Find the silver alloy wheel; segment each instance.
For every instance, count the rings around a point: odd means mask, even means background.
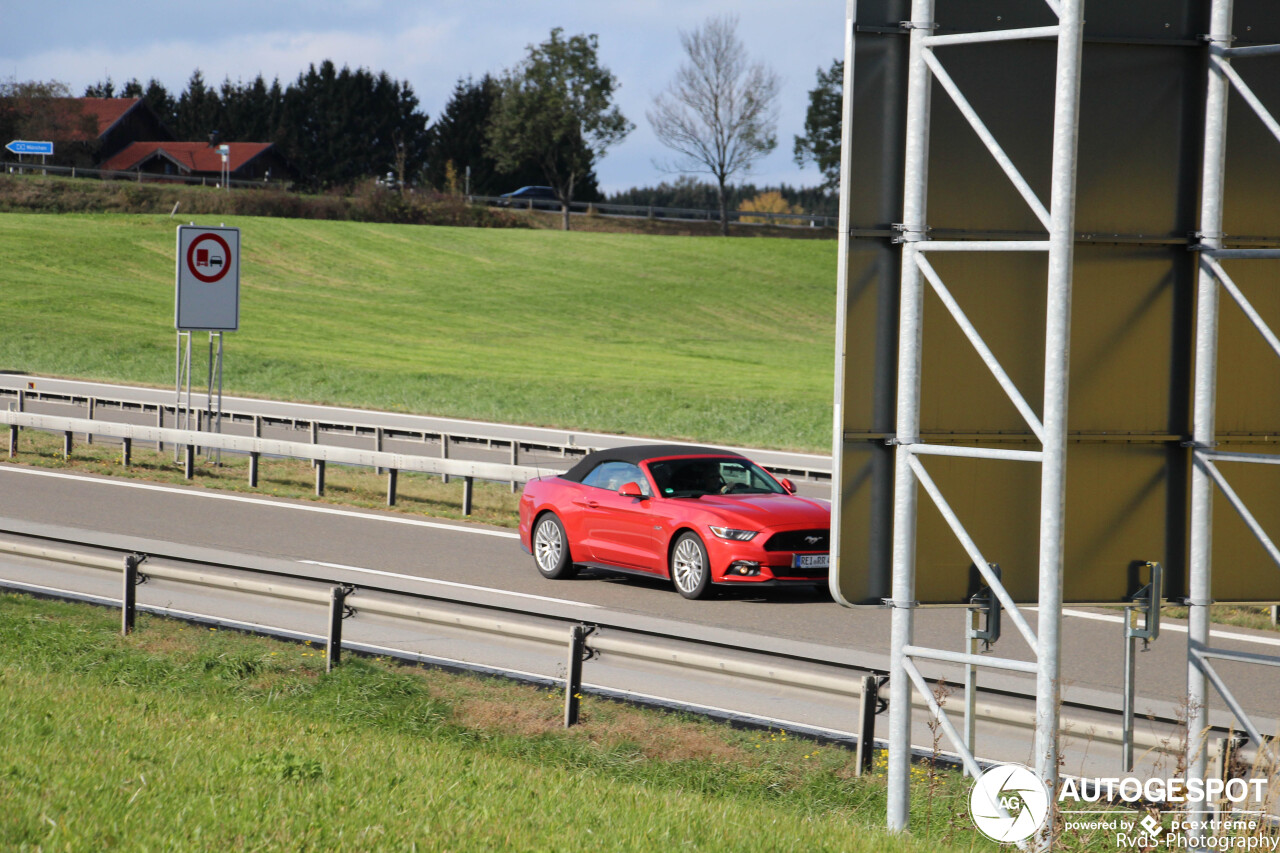
[[[534,539],[534,546],[535,558],[540,569],[545,573],[551,573],[556,571],[560,564],[564,546],[560,526],[549,517],[539,523],[536,529]]]
[[[690,537],[681,540],[677,545],[672,557],[672,574],[674,583],[683,593],[689,593],[695,590],[701,582],[705,568],[702,551],[697,541]]]

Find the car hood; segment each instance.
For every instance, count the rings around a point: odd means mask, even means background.
[[[744,527],[787,527],[830,528],[830,506],[824,501],[786,494],[748,495],[708,495],[689,500],[701,509],[714,513],[728,523]]]

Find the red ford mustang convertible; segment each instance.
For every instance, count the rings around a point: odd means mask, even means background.
[[[589,453],[565,474],[534,479],[525,486],[519,507],[521,543],[545,578],[566,578],[587,567],[670,578],[681,595],[692,600],[706,596],[714,585],[728,586],[827,585],[831,510],[826,502],[797,496],[790,480],[778,480],[756,464],[739,455],[715,449],[683,446],[645,445]]]

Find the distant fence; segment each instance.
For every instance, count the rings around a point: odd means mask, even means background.
[[[224,182],[217,177],[161,174],[138,171],[107,170],[57,165],[47,165],[30,162],[2,161],[0,166],[6,174],[28,174],[57,175],[75,178],[95,178],[105,180],[119,180],[137,183],[174,184],[221,187]],[[231,188],[256,188],[286,189],[291,186],[290,182],[259,180],[230,179],[224,183]]]
[[[13,161],[0,161],[0,169],[9,174],[34,174],[127,181],[138,183],[191,185],[221,187],[225,182],[215,177],[158,174],[134,170],[129,171],[107,170]],[[680,208],[651,205],[629,205],[575,201],[570,204],[570,212],[614,217],[693,222],[719,222],[719,211],[711,209]],[[726,212],[729,223],[742,226],[805,228],[836,228],[839,217],[816,214],[776,213],[732,210]],[[472,203],[519,210],[561,211],[560,201],[544,199],[514,199],[499,197],[474,195],[467,198]],[[289,182],[258,180],[229,179],[225,184],[230,188],[268,188],[284,190],[292,186]]]
[[[575,201],[570,204],[570,211],[576,213],[591,213],[604,216],[663,220],[719,222],[719,214],[717,210],[586,202]],[[806,228],[835,228],[838,224],[838,217],[814,214],[777,213],[732,210],[726,212],[729,222],[737,225]],[[472,202],[519,210],[561,211],[561,202],[551,199],[516,199],[487,196],[469,196]],[[761,219],[765,221],[743,221],[747,219]]]

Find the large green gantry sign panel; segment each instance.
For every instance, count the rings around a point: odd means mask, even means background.
[[[1145,583],[1147,560],[1164,563],[1167,599],[1185,597],[1189,514],[1196,254],[1207,71],[1208,4],[1197,0],[1098,1],[1087,5],[1080,124],[1070,365],[1064,597],[1069,603],[1122,603]],[[898,295],[901,248],[894,240],[902,205],[909,1],[858,0],[855,35],[845,282],[838,370],[835,592],[847,604],[878,604],[890,594]],[[1055,42],[1043,39],[948,47],[945,67],[1039,197],[1048,199]],[[939,274],[1022,394],[1037,409],[1043,388],[1046,260],[1042,254],[962,252],[932,257]],[[921,391],[921,441],[1035,450],[1041,446],[935,294],[926,290]],[[928,215],[931,239],[1044,239],[1044,230],[936,81],[930,132]],[[1040,466],[1004,461],[930,457],[928,470],[984,555],[1001,566],[1004,584],[1016,601],[1036,600]],[[1280,453],[1280,361],[1234,304],[1222,301],[1217,403],[1218,450]],[[1227,248],[1280,247],[1280,144],[1236,93],[1230,106],[1224,231]],[[1214,499],[1213,595],[1217,601],[1280,601],[1280,570],[1226,500]],[[968,557],[930,500],[920,497],[917,541],[917,597],[921,604],[965,604],[981,585]],[[1046,4],[1015,0],[937,0],[938,34],[1053,24]],[[1280,465],[1219,465],[1262,526],[1280,540]],[[1271,328],[1280,328],[1280,262],[1272,260],[1228,261],[1234,279]],[[1280,43],[1280,5],[1271,0],[1236,0],[1235,45]],[[1280,114],[1280,56],[1235,60],[1264,104]]]

